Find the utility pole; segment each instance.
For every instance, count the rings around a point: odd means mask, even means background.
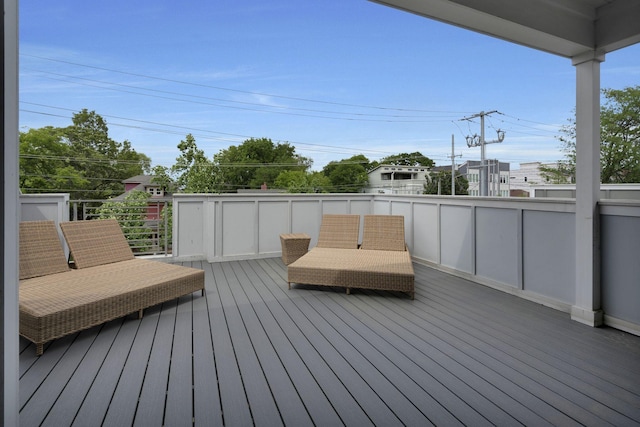
[[[454,136],[452,133],[451,143],[451,147],[452,149],[450,157],[452,161],[451,178],[451,196],[455,195],[455,157],[462,157],[462,155],[455,155],[454,142]]]
[[[480,173],[480,196],[488,196],[488,169],[485,158],[485,144],[500,143],[504,140],[505,132],[499,129],[497,131],[497,140],[485,141],[485,122],[484,120],[485,116],[499,112],[495,110],[488,112],[484,112],[484,111],[462,119],[468,121],[474,118],[480,117],[481,121],[481,133],[479,137],[476,133],[474,136],[467,136],[466,138],[468,147],[474,147],[481,146],[481,162],[479,171]]]

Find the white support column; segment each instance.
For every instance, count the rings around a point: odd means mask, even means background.
[[[17,426],[19,422],[19,359],[18,355],[19,347],[18,333],[19,325],[18,302],[18,174],[18,7],[17,0],[3,0],[3,31],[2,35],[3,51],[3,79],[1,91],[3,95],[2,124],[2,148],[3,176],[2,203],[3,233],[2,266],[0,273],[2,277],[0,295],[0,315],[2,319],[0,338],[2,345],[1,365],[2,391],[0,414],[0,424],[7,426]]]
[[[598,204],[600,187],[600,64],[604,59],[604,55],[597,52],[591,52],[572,59],[573,64],[576,68],[576,225],[576,266],[575,303],[571,310],[571,319],[592,326],[600,326],[604,320],[601,308],[600,275],[600,245]]]

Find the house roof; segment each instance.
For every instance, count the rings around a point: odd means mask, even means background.
[[[126,179],[122,181],[123,183],[127,184],[134,183],[148,185],[152,184],[151,180],[155,177],[151,175],[138,175]]]
[[[636,0],[370,0],[375,2],[485,34],[565,57],[578,60],[582,56],[593,56],[594,51],[603,54],[640,42],[640,1]]]
[[[142,191],[146,191],[148,187],[159,187],[159,184],[153,183],[152,181],[154,177],[153,175],[136,175],[138,176],[131,177],[122,181],[125,184],[138,184],[119,195],[112,198],[112,200],[116,201],[120,201],[125,199],[126,195],[130,192],[135,190]],[[163,200],[171,200],[171,193],[165,192],[163,197],[154,197],[154,201]]]

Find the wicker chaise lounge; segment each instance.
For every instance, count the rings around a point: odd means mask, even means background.
[[[63,251],[55,225],[52,221],[24,222],[20,224],[20,281],[19,300],[20,334],[36,344],[36,354],[41,355],[46,342],[136,312],[141,318],[143,309],[199,290],[204,292],[204,271],[161,262],[139,259],[134,257],[116,220],[101,221],[82,221],[60,224],[78,269],[70,269]]]
[[[404,241],[404,217],[384,215],[365,215],[362,244],[359,249],[351,247],[316,247],[288,266],[288,284],[294,283],[344,287],[349,295],[351,288],[384,290],[406,292],[414,299],[414,273],[411,258]],[[336,222],[333,227],[325,223],[325,217],[323,217],[323,226],[321,226],[321,237],[324,229],[337,235],[336,228],[345,227],[344,223]],[[323,239],[319,236],[319,242]]]

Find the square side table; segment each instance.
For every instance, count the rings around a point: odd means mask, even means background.
[[[288,234],[281,234],[280,236],[282,251],[282,259],[285,265],[289,265],[290,264],[308,252],[309,243],[311,239],[310,236],[304,233],[290,233]]]

